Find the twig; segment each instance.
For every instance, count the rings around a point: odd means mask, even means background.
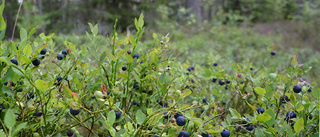
[[[24,0],[22,0],[19,7],[17,14],[17,15],[14,26],[11,40],[12,42],[14,35],[15,29],[18,17],[19,17],[19,15],[21,8],[22,5]]]
[[[205,124],[210,121],[217,117],[221,116],[228,112],[229,110],[228,108],[227,110],[218,115],[217,115],[212,118],[208,120],[203,124]]]

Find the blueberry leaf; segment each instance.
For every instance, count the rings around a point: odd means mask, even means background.
[[[138,110],[136,114],[136,119],[138,124],[142,124],[146,118],[145,114],[140,110]]]

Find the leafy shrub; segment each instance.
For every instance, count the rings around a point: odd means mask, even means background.
[[[115,26],[113,35],[105,39],[98,39],[98,26],[90,24],[91,32],[86,34],[92,44],[78,46],[67,40],[62,43],[55,43],[53,39],[54,35],[40,34],[38,39],[30,37],[36,30],[32,29],[29,33],[24,29],[20,29],[20,42],[1,43],[0,71],[2,75],[0,84],[1,92],[0,104],[1,128],[0,136],[44,136],[79,135],[142,136],[158,136],[207,135],[224,136],[230,135],[275,136],[311,135],[317,136],[319,128],[319,89],[300,79],[309,71],[311,67],[299,65],[295,54],[286,66],[278,65],[274,62],[280,54],[271,57],[270,52],[275,50],[274,44],[267,44],[264,50],[260,53],[263,57],[263,62],[258,66],[253,66],[248,60],[245,64],[228,61],[218,54],[209,54],[201,64],[192,64],[188,61],[181,62],[177,60],[178,55],[171,49],[168,36],[161,37],[153,32],[153,43],[144,43],[140,41],[145,29],[144,27],[143,14],[135,22],[137,33],[120,39]],[[302,88],[300,93],[294,93],[292,88],[299,84]],[[33,61],[40,59],[40,65],[34,65]],[[292,116],[288,111],[295,112],[296,117]],[[105,40],[107,44],[101,44],[101,40]],[[278,60],[280,64],[285,60]],[[46,49],[46,53],[40,52]],[[58,60],[57,55],[62,56]],[[218,61],[218,65],[212,64]],[[283,99],[286,95],[289,99]],[[16,59],[17,63],[11,60]]]

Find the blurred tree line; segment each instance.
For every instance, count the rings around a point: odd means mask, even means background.
[[[252,23],[263,22],[270,22],[280,20],[314,21],[319,25],[320,15],[320,4],[319,0],[24,0],[18,21],[17,27],[23,27],[29,30],[34,27],[38,27],[38,31],[48,33],[61,33],[65,34],[72,33],[82,33],[88,29],[88,22],[99,24],[99,32],[104,35],[109,34],[113,26],[114,20],[118,18],[118,24],[119,30],[125,31],[133,26],[132,22],[140,13],[144,13],[146,21],[146,25],[150,27],[161,29],[165,28],[169,30],[182,26],[195,25],[207,23],[226,25],[238,25],[244,22]],[[4,12],[4,16],[7,23],[6,36],[11,36],[16,16],[21,0],[6,0],[6,6]],[[18,29],[15,35],[18,36]]]

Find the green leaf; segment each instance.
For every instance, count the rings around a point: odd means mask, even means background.
[[[275,129],[270,127],[271,128],[269,128],[265,131],[273,133],[279,132]]]
[[[264,134],[262,129],[258,128],[256,128],[255,132],[255,136],[258,137],[264,137]]]
[[[2,15],[1,13],[0,16],[0,31],[5,29],[6,28],[6,24]]]
[[[45,81],[38,79],[38,81],[37,79],[35,83],[37,88],[37,89],[42,92],[45,92],[46,91],[48,87],[48,83],[45,82]]]
[[[14,131],[13,130],[14,133],[18,132],[22,129],[27,125],[27,122],[23,122],[25,123],[22,123],[17,126],[16,127]]]
[[[304,129],[304,122],[303,118],[298,118],[298,119],[294,125],[294,129],[296,133],[298,133],[302,130]]]
[[[30,56],[32,52],[32,48],[31,45],[28,44],[28,46],[27,44],[23,50],[23,52],[26,56]]]
[[[0,11],[1,17],[3,12],[3,11],[5,7],[5,0],[2,0],[2,4],[0,6]]]
[[[28,35],[26,30],[23,28],[21,28],[20,31],[20,39],[23,40],[27,39],[27,35]]]
[[[31,63],[31,60],[27,57],[23,55],[22,56],[21,54],[20,59],[22,63],[23,64],[27,64]]]
[[[291,64],[295,67],[299,64],[298,63],[296,55],[293,55]]]
[[[319,98],[320,96],[320,89],[315,87],[312,89],[312,91],[313,89],[312,94],[315,98]]]
[[[256,87],[255,90],[257,94],[264,95],[266,93],[265,89],[260,87]]]
[[[138,110],[136,114],[136,119],[138,124],[142,124],[146,118],[145,114],[140,110]]]
[[[6,113],[5,115],[4,122],[6,126],[10,129],[12,129],[14,126],[16,122],[15,115],[12,110],[13,109],[9,109]]]
[[[6,27],[5,29],[1,31],[0,36],[0,41],[4,38],[6,31]]]
[[[28,36],[29,39],[33,33],[34,34],[37,28],[33,28],[29,33]]]
[[[6,136],[1,130],[0,133],[0,137],[6,137]]]
[[[231,108],[229,108],[230,113],[231,111],[232,116],[234,116],[238,118],[241,118],[241,115],[235,110]]]
[[[271,116],[269,114],[266,113],[258,115],[256,119],[259,121],[267,121],[271,119]]]
[[[150,115],[153,113],[153,108],[148,108],[147,110],[147,114]]]
[[[114,111],[109,111],[109,113],[107,115],[107,123],[111,125],[113,125],[114,121],[115,123],[116,116]]]

